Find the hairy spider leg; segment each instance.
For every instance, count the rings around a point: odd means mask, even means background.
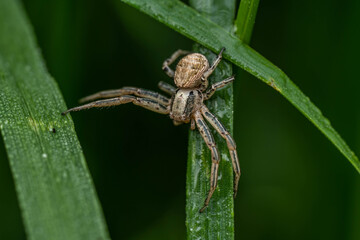
[[[208,85],[208,79],[207,79],[213,72],[217,66],[220,62],[222,58],[223,51],[226,49],[223,47],[217,57],[213,63],[204,73],[201,78],[201,82],[202,82],[201,86],[201,90],[203,91],[207,89]]]
[[[184,55],[186,55],[190,53],[191,52],[187,51],[179,49],[180,50],[178,50],[172,54],[170,58],[166,59],[163,63],[163,67],[162,68],[165,73],[170,77],[173,78],[174,76],[174,71],[168,66],[171,65],[179,56]]]
[[[162,104],[152,99],[145,98],[141,98],[132,96],[124,95],[126,96],[121,96],[119,97],[102,100],[100,100],[93,102],[80,106],[69,109],[61,114],[64,115],[70,112],[83,110],[98,107],[104,107],[115,106],[123,104],[130,103],[130,102],[134,104],[145,108],[152,111],[162,114],[169,114],[170,110],[171,109],[167,106]]]
[[[219,82],[212,84],[212,86],[208,89],[204,95],[204,100],[208,100],[215,92],[217,90],[220,88],[221,88],[234,81],[234,76],[232,76],[230,77],[225,79]]]
[[[158,84],[158,86],[161,90],[170,95],[172,95],[176,93],[176,88],[170,84],[166,83],[167,82],[160,81]]]
[[[194,117],[195,117],[195,121],[200,133],[211,152],[212,160],[211,172],[210,185],[210,190],[209,190],[207,198],[205,200],[204,205],[200,210],[200,212],[202,212],[206,209],[215,190],[217,185],[219,163],[220,159],[217,147],[213,137],[200,112],[195,112]]]
[[[228,147],[232,162],[233,170],[235,174],[234,179],[234,196],[235,198],[237,193],[238,187],[238,183],[241,175],[240,166],[237,154],[235,141],[233,139],[230,134],[222,124],[209,110],[204,104],[201,108],[201,112],[202,114],[205,118],[217,131],[226,141],[227,143],[227,147]]]
[[[102,98],[111,98],[123,96],[132,94],[136,96],[142,97],[154,100],[160,103],[160,104],[167,105],[170,103],[170,99],[156,92],[144,89],[132,87],[124,87],[120,89],[110,90],[101,91],[99,92],[83,98],[78,101],[81,103],[87,102]]]

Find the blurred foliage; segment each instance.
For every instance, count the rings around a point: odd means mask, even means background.
[[[338,158],[344,158],[321,133],[281,96],[248,74],[242,74],[243,78],[234,84],[237,91],[235,106],[234,135],[238,146],[243,175],[239,187],[239,194],[235,202],[235,239],[343,239],[356,240],[360,238],[360,181],[359,176],[350,164]],[[112,239],[185,239],[185,182],[188,126],[174,127],[171,121],[165,117],[130,105],[126,105],[108,110],[92,110],[72,115],[101,202]],[[127,85],[138,86],[155,90],[157,82],[170,80],[161,70],[162,61],[177,48],[190,49],[192,42],[152,19],[117,1],[63,1],[24,0],[25,7],[32,23],[49,70],[57,81],[69,106],[75,106],[79,98],[99,90],[119,87]],[[283,69],[323,112],[354,151],[360,153],[360,122],[359,101],[360,83],[357,79],[360,34],[358,27],[360,20],[360,2],[356,0],[343,1],[337,0],[302,1],[281,0],[277,1],[264,1],[260,3],[252,38],[252,47]],[[11,175],[7,161],[0,161],[0,221],[0,239],[25,239]],[[7,158],[1,143],[0,155],[2,160]]]
[[[0,0],[0,37],[0,70],[0,126],[13,176],[17,195],[28,239],[43,240],[48,240],[50,235],[52,240],[93,239],[109,239],[103,214],[82,151],[80,144],[77,138],[72,120],[68,117],[63,117],[58,113],[66,109],[65,102],[55,81],[48,73],[35,41],[35,37],[25,13],[19,1],[7,0]]]

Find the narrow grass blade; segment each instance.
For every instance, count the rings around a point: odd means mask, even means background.
[[[226,47],[226,51],[224,57],[236,65],[244,69],[270,86],[280,93],[311,121],[338,149],[350,162],[360,174],[360,162],[356,156],[347,145],[345,142],[330,124],[329,120],[324,117],[321,112],[310,100],[289,78],[286,74],[268,60],[237,38],[218,25],[183,3],[179,1],[135,0],[121,0],[131,5],[182,34],[208,48],[213,51],[218,52],[222,47]]]
[[[241,0],[237,15],[237,17],[235,21],[235,33],[243,43],[248,44],[250,43],[253,28],[255,21],[256,16],[259,3],[259,0]]]
[[[0,126],[12,171],[26,231],[29,239],[44,240],[53,239],[66,240],[85,239],[109,239],[101,208],[77,138],[75,134],[73,123],[70,118],[59,115],[66,107],[60,92],[55,82],[48,73],[35,43],[34,36],[28,21],[19,2],[15,0],[0,0]]]
[[[187,239],[234,239],[234,233],[233,185],[233,173],[231,161],[228,151],[226,141],[209,125],[219,151],[221,158],[219,170],[219,179],[217,188],[211,200],[208,208],[203,213],[199,213],[199,209],[203,206],[206,197],[210,188],[211,155],[209,150],[199,132],[190,130],[189,141],[187,171],[186,197],[187,201],[186,208],[186,213]],[[216,1],[204,0],[190,1],[190,5],[203,14],[230,31],[232,29],[235,12],[235,0]],[[232,85],[218,91],[210,100],[205,102],[210,111],[214,113],[224,125],[232,134],[233,130],[233,89]],[[210,84],[220,81],[232,75],[232,64],[223,60],[209,79]],[[192,51],[204,54],[211,63],[218,55],[201,46],[196,43]]]

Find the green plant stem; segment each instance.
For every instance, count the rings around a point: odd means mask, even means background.
[[[55,82],[48,73],[35,42],[33,33],[19,1],[9,0],[0,0],[0,126],[15,183],[17,194],[28,239],[42,240],[55,239],[63,240],[88,239],[108,239],[108,232],[90,175],[79,143],[76,136],[72,120],[69,116],[64,117],[59,114],[67,108]]]
[[[328,138],[349,161],[360,174],[360,161],[351,150],[346,143],[331,125],[328,119],[323,116],[321,112],[310,100],[290,79],[287,75],[272,63],[240,40],[215,23],[209,20],[191,8],[179,1],[135,0],[121,0],[124,2],[131,5],[191,39],[213,51],[218,52],[222,47],[226,47],[226,51],[224,54],[224,58],[247,71],[270,86],[282,95],[291,103]]]
[[[203,213],[199,213],[199,209],[203,206],[206,197],[210,188],[211,155],[209,150],[199,132],[190,130],[189,137],[186,194],[187,201],[186,208],[186,222],[188,239],[234,239],[234,233],[233,187],[233,173],[231,161],[225,140],[209,125],[212,133],[217,144],[221,158],[219,170],[219,179],[217,188],[213,195],[208,208]],[[231,0],[217,1],[215,5],[213,1],[205,0],[200,1],[190,1],[190,5],[203,14],[227,29],[231,31],[235,10],[235,1]],[[206,104],[211,112],[218,116],[220,120],[231,133],[233,132],[233,89],[231,85],[217,92]],[[209,79],[209,85],[218,82],[232,75],[232,64],[222,61]],[[217,55],[196,43],[192,51],[201,53],[205,55],[211,64]],[[216,14],[220,12],[221,16]]]

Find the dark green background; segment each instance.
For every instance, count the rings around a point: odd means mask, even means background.
[[[235,233],[237,239],[343,239],[360,240],[360,177],[348,162],[315,127],[281,96],[271,88],[248,74],[239,71],[235,86],[235,124],[234,129],[243,173],[235,206]],[[92,110],[72,114],[81,143],[99,195],[112,239],[185,239],[185,181],[188,126],[174,127],[167,117],[130,105],[125,105],[116,108],[100,110]],[[56,79],[69,107],[77,105],[77,99],[97,91],[125,86],[137,86],[156,90],[158,81],[171,81],[161,70],[162,61],[178,48],[191,49],[192,42],[156,21],[117,1],[25,0],[24,4],[35,32],[49,71]],[[313,1],[282,0],[278,1],[261,1],[253,34],[251,46],[285,71],[325,114],[354,151],[360,154],[360,83],[358,74],[360,49],[360,1],[323,0]],[[1,142],[0,157],[0,239],[26,239],[9,167],[4,148]]]

